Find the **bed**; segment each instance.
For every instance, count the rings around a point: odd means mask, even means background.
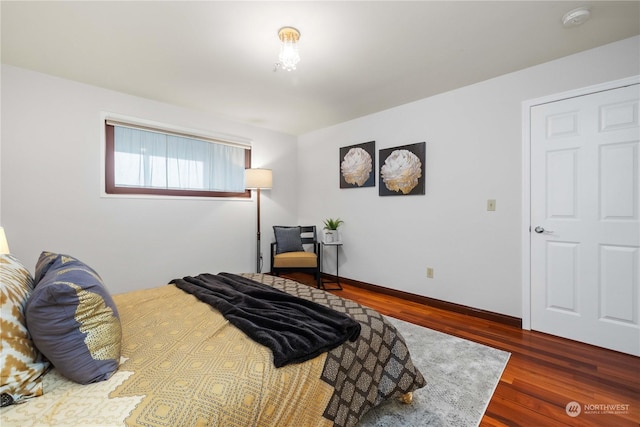
[[[121,334],[115,344],[120,346],[115,366],[110,365],[114,341],[102,350],[102,361],[86,371],[101,378],[84,384],[68,379],[83,369],[78,363],[63,367],[63,362],[51,364],[47,357],[34,353],[31,377],[40,385],[27,387],[27,392],[13,394],[14,401],[1,409],[0,425],[6,426],[53,425],[108,426],[355,426],[367,411],[389,399],[409,399],[412,392],[426,384],[423,376],[413,364],[402,335],[376,311],[326,292],[288,279],[263,274],[245,273],[238,277],[332,309],[358,321],[359,335],[305,361],[275,368],[274,355],[269,348],[254,341],[209,304],[172,284],[110,296],[106,293],[101,296],[110,301],[101,303],[100,318],[117,317]],[[38,344],[33,304],[36,291],[54,270],[61,274],[82,274],[101,285],[98,274],[75,258],[69,256],[64,263],[60,254],[42,253],[31,289],[24,304],[26,331]],[[102,325],[95,337],[106,332],[118,332],[115,327]],[[7,256],[3,256],[2,275],[11,271]],[[73,312],[77,319],[80,310],[79,297]],[[47,338],[51,333],[48,326],[43,333]],[[74,262],[82,263],[76,269],[70,267]],[[45,322],[50,326],[54,322],[48,317]],[[70,283],[57,277],[57,283]],[[8,376],[3,373],[3,385]],[[3,304],[3,323],[6,310]]]

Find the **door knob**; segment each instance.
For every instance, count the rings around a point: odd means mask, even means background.
[[[540,226],[536,226],[534,229],[535,232],[540,234],[545,233],[553,233],[553,231],[551,230],[546,230],[542,227]]]

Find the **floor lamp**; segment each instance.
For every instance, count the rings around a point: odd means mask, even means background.
[[[251,169],[245,169],[245,189],[253,189],[257,190],[257,232],[256,261],[256,271],[260,274],[262,267],[261,241],[260,222],[260,193],[261,189],[272,189],[272,169],[253,168]]]

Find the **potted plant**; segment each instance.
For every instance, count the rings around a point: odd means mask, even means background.
[[[335,244],[341,242],[340,235],[338,229],[339,226],[345,222],[339,218],[334,219],[329,217],[328,219],[324,220],[323,239],[325,243],[331,243]]]

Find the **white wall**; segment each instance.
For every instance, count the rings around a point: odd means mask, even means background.
[[[274,224],[312,223],[320,226],[325,218],[337,216],[345,220],[340,274],[349,278],[513,316],[521,316],[520,239],[521,217],[521,107],[524,100],[639,74],[640,37],[630,39],[304,135],[297,138],[223,120],[201,113],[3,65],[1,102],[0,217],[13,252],[32,270],[41,250],[69,253],[89,263],[100,273],[112,292],[161,285],[173,278],[202,272],[253,271],[255,263],[255,201],[126,199],[100,198],[100,112],[105,111],[216,133],[232,134],[254,140],[253,164],[274,169],[274,189],[262,193],[262,216],[264,271],[268,271],[268,248]],[[426,140],[426,196],[378,197],[378,188],[339,189],[339,147],[375,140],[377,150]],[[333,250],[326,252],[325,270],[335,272]],[[497,200],[497,212],[487,212],[485,206],[488,198]],[[435,268],[435,279],[426,279],[426,266]]]
[[[521,186],[522,102],[529,99],[640,74],[640,37],[619,42],[341,124],[305,134],[299,138],[299,206],[300,222],[320,225],[326,217],[339,217],[344,220],[343,233],[344,246],[340,256],[340,276],[516,317],[521,317]],[[426,141],[426,196],[378,197],[378,183],[375,188],[339,189],[339,147],[376,140],[376,150]],[[325,271],[335,272],[335,257],[333,249],[325,252]],[[486,212],[487,199],[497,199],[497,211]],[[434,279],[426,279],[426,267],[434,268]]]
[[[174,278],[206,272],[246,272],[255,270],[256,207],[255,196],[252,201],[139,199],[109,198],[100,197],[101,146],[101,112],[106,111],[207,132],[236,135],[253,140],[253,166],[273,168],[275,189],[262,192],[262,248],[267,262],[263,271],[268,270],[268,245],[271,240],[273,223],[296,223],[297,215],[295,168],[289,166],[296,163],[296,137],[222,120],[205,114],[4,65],[2,69],[2,99],[1,216],[12,252],[33,271],[40,252],[46,250],[74,255],[95,268],[113,293],[161,285]]]

